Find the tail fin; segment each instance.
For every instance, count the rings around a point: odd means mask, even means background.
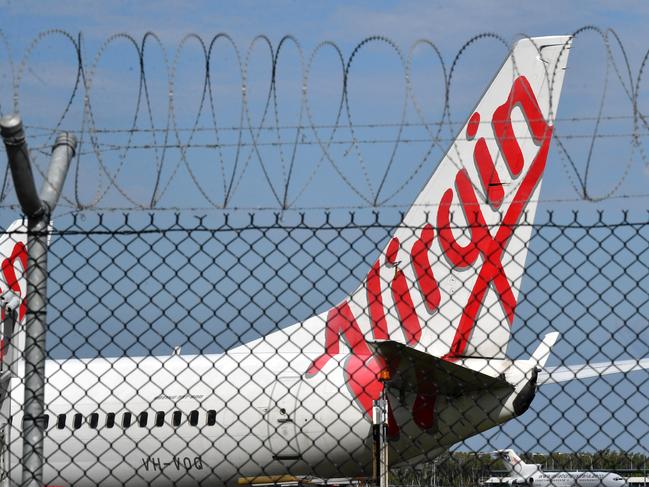
[[[0,327],[0,433],[5,444],[9,444],[10,440],[15,432],[9,425],[13,415],[21,409],[22,397],[14,397],[13,390],[18,384],[23,374],[23,365],[22,354],[25,338],[24,322],[26,311],[25,295],[26,289],[27,249],[26,226],[21,219],[11,224],[5,233],[0,235],[0,304],[2,308],[2,323]],[[10,461],[9,449],[5,449],[0,455],[0,461],[8,465]]]
[[[0,345],[0,365],[3,372],[9,369],[12,375],[18,375],[19,356],[24,344],[24,322],[26,311],[26,299],[27,239],[27,228],[23,220],[17,220],[11,224],[4,234],[0,234],[0,303],[2,307],[2,323]],[[9,316],[6,312],[11,312],[14,316]]]
[[[571,39],[568,35],[519,40],[515,45],[467,122],[370,271],[364,283],[343,303],[328,313],[326,343],[337,341],[339,332],[360,335],[369,340],[395,339],[436,356],[452,360],[462,357],[504,358],[524,270],[531,230],[553,131],[553,121],[557,108]],[[358,337],[347,336],[347,343],[357,342]]]
[[[493,453],[495,457],[501,459],[510,476],[515,477],[519,477],[526,479],[537,471],[538,467],[535,465],[529,465],[522,461],[522,460],[511,448],[506,450],[499,450]]]

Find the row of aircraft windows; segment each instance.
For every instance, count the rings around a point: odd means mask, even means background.
[[[111,412],[106,414],[105,420],[104,424],[106,428],[112,428],[118,425],[126,428],[136,424],[142,428],[149,426],[149,413],[145,411],[138,414],[137,416],[130,412],[121,413],[121,418],[115,413]],[[152,426],[161,427],[165,424],[165,419],[166,413],[163,411],[157,411],[152,417]],[[71,414],[73,429],[80,429],[84,423],[84,416],[80,413]],[[85,419],[90,428],[96,429],[99,425],[99,413],[92,413]],[[194,410],[187,414],[188,423],[192,426],[197,426],[199,422],[200,411]],[[183,413],[180,411],[174,411],[171,416],[171,424],[175,427],[179,427],[183,421]],[[207,410],[205,425],[210,426],[215,425],[217,413],[215,410]],[[66,426],[68,414],[58,414],[55,426],[59,429],[64,429]],[[45,416],[45,428],[49,427],[49,415]]]

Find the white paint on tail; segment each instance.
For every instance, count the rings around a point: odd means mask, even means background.
[[[515,478],[526,479],[531,477],[540,471],[539,466],[535,464],[526,464],[511,448],[506,450],[499,450],[493,453],[496,457],[501,459],[510,476]]]
[[[26,310],[26,303],[25,299],[26,291],[27,247],[27,228],[24,221],[20,219],[13,222],[9,227],[6,232],[0,235],[0,305],[2,306],[3,326],[0,330],[0,360],[3,370],[8,365],[11,369],[14,376],[19,375],[17,368],[20,361],[18,356],[24,345],[24,326]],[[14,310],[17,318],[12,336],[4,336],[11,331],[5,329],[4,313],[6,309]]]
[[[344,336],[347,343],[354,342],[353,334],[362,335],[365,340],[397,340],[436,356],[454,360],[464,357],[504,358],[524,273],[526,257],[548,152],[571,40],[568,35],[519,40],[443,159],[428,181],[363,282],[342,304],[325,318],[328,330],[322,342],[330,343],[332,334],[344,334],[343,328],[352,331]]]

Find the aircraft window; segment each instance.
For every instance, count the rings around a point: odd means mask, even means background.
[[[182,415],[181,411],[174,411],[173,416],[173,426],[180,426],[181,422]]]
[[[195,426],[198,424],[198,420],[199,412],[196,410],[192,410],[189,415],[189,419],[190,425]]]
[[[89,418],[89,424],[92,429],[97,428],[98,424],[99,417],[98,413],[92,413]]]
[[[58,415],[57,424],[57,428],[60,429],[64,429],[65,427],[66,419],[67,415],[65,414],[60,414]]]
[[[164,425],[165,412],[161,411],[156,412],[156,416],[155,425],[158,427],[160,427]]]
[[[42,417],[44,417],[44,429],[47,429],[49,425],[50,418],[49,414],[46,414]]]
[[[73,425],[75,429],[79,429],[81,426],[83,421],[83,417],[81,413],[77,413],[75,415],[74,414]]]
[[[108,413],[106,419],[106,427],[109,428],[113,428],[115,424],[115,413],[111,412],[112,413]]]
[[[138,419],[138,423],[140,427],[145,427],[147,426],[148,418],[148,412],[141,412]]]
[[[129,412],[125,412],[123,415],[122,422],[122,426],[126,428],[130,426],[132,422],[132,414]]]
[[[216,418],[217,414],[215,410],[208,410],[207,415],[207,424],[208,426],[212,426],[216,424]]]

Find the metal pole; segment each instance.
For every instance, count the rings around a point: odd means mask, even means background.
[[[28,217],[28,231],[27,240],[28,262],[26,275],[27,285],[27,301],[25,351],[25,389],[23,423],[22,487],[42,487],[43,441],[45,424],[44,405],[46,345],[45,341],[47,328],[46,314],[47,298],[47,245],[50,216],[59,198],[68,168],[76,147],[76,138],[69,134],[60,134],[54,145],[47,176],[39,197],[36,193],[22,122],[17,114],[0,119],[0,131],[4,140],[19,202],[23,211]]]
[[[49,216],[55,208],[60,196],[71,161],[75,153],[77,142],[76,137],[72,134],[64,132],[58,135],[52,149],[52,154],[48,170],[47,176],[43,183],[40,193],[40,199],[48,208],[48,224],[49,222]]]
[[[30,219],[28,221],[28,236],[27,295],[26,331],[24,356],[25,360],[25,388],[23,424],[23,453],[22,460],[23,468],[22,485],[26,487],[42,487],[42,472],[44,417],[44,371],[46,355],[45,342],[46,330],[47,276],[47,222],[49,218]]]
[[[42,214],[44,210],[43,206],[37,194],[30,162],[28,149],[22,122],[18,115],[14,114],[0,118],[0,133],[4,142],[15,188],[21,208],[25,215],[30,218]]]
[[[433,462],[433,487],[435,487],[437,486],[436,477],[436,470],[437,460],[436,458]]]
[[[384,387],[381,396],[383,419],[381,427],[381,453],[380,487],[389,487],[388,449],[387,432],[388,422],[386,390],[386,384]]]
[[[379,485],[380,480],[381,462],[381,428],[382,416],[381,399],[373,401],[372,418],[372,465],[372,475],[373,485]]]
[[[374,485],[381,487],[388,487],[389,474],[388,463],[387,420],[387,400],[385,397],[385,392],[382,392],[380,399],[374,401],[373,408],[373,477]]]

